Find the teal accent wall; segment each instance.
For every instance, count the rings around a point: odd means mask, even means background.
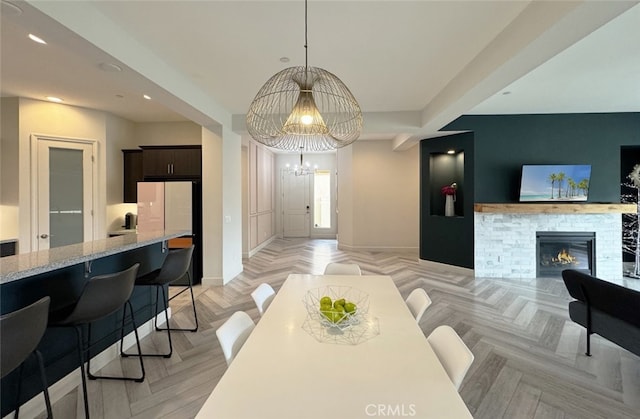
[[[590,164],[592,168],[589,197],[588,202],[620,202],[620,152],[622,146],[640,145],[640,113],[595,113],[591,114],[498,115],[464,115],[445,127],[442,131],[457,130],[468,130],[473,132],[475,148],[475,203],[518,202],[521,165],[526,164]]]
[[[590,164],[592,168],[589,197],[588,202],[620,202],[621,162],[625,160],[624,152],[640,145],[640,113],[593,113],[587,114],[491,115],[463,115],[445,127],[441,131],[470,131],[462,134],[452,135],[421,141],[420,258],[464,267],[473,268],[474,236],[473,203],[509,203],[518,202],[522,164]],[[444,217],[438,214],[437,208],[441,205],[436,189],[440,188],[446,168],[432,158],[434,153],[445,153],[448,148],[464,149],[464,171],[462,208],[457,208],[458,217]],[[443,166],[445,171],[435,169]]]
[[[464,133],[421,141],[420,146],[420,259],[470,268],[473,268],[473,253],[474,231],[473,227],[474,181],[474,146],[472,133]],[[445,198],[440,191],[442,187],[454,182],[458,185],[455,206],[455,216],[449,217],[444,215]],[[448,155],[447,150],[454,150],[456,155]]]

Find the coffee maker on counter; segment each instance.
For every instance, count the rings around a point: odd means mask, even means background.
[[[125,223],[124,228],[128,230],[132,229],[136,229],[137,223],[137,215],[130,212],[129,212],[125,214]]]

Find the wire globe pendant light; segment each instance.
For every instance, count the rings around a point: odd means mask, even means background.
[[[362,127],[362,113],[356,99],[344,83],[333,74],[321,68],[308,66],[307,23],[307,0],[305,0],[305,65],[287,68],[272,76],[261,88],[250,105],[246,118],[248,132],[255,140],[270,147],[291,151],[324,151],[337,149],[353,143],[359,137]]]

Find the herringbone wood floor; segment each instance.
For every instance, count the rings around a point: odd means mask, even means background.
[[[415,256],[389,253],[338,251],[334,240],[281,239],[275,241],[244,264],[244,272],[224,287],[197,288],[197,304],[201,327],[197,333],[174,333],[174,355],[169,359],[145,359],[147,378],[144,384],[102,381],[88,382],[92,418],[193,418],[227,368],[215,335],[215,329],[236,310],[245,310],[257,321],[259,317],[249,293],[261,282],[269,282],[277,291],[289,273],[321,273],[329,261],[345,261],[358,263],[365,274],[384,274],[392,277],[404,296],[416,287],[424,287],[434,302],[420,321],[425,335],[441,324],[449,324],[459,333],[475,355],[475,360],[460,390],[461,396],[476,419],[517,418],[640,418],[640,358],[594,335],[592,342],[593,357],[584,357],[585,330],[568,320],[567,310],[568,296],[560,279],[511,280],[478,279],[459,269],[419,264]],[[54,404],[54,415],[59,418],[84,417],[80,390],[75,390]],[[175,306],[173,320],[184,325],[190,324],[188,297],[183,294]],[[115,360],[104,369],[112,372],[137,368],[135,360]],[[165,334],[155,333],[144,340],[146,348],[164,344]],[[256,408],[256,419],[261,416]]]

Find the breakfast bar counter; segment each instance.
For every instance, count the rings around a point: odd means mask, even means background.
[[[16,280],[86,262],[139,248],[184,235],[185,231],[156,231],[147,233],[130,234],[55,248],[11,256],[3,258],[0,267],[0,285]]]
[[[124,270],[139,263],[138,275],[143,275],[161,267],[167,252],[167,240],[184,235],[184,231],[158,231],[141,234],[130,234],[34,252],[4,257],[0,262],[0,314],[12,312],[28,305],[45,296],[50,296],[50,312],[72,308],[82,293],[86,281],[93,276],[114,273]],[[49,385],[59,381],[78,367],[74,329],[48,328],[38,347],[43,356]],[[98,354],[120,340],[119,328],[122,322],[122,309],[115,313],[92,324],[92,342],[96,343],[91,355]],[[138,327],[154,317],[152,307],[155,300],[149,287],[135,287],[130,299]],[[18,376],[16,371],[2,378],[1,417],[5,416],[14,408]],[[35,365],[28,364],[24,367],[21,394],[23,402],[38,394],[40,390],[39,378]],[[132,332],[132,325],[127,325],[125,333]]]

